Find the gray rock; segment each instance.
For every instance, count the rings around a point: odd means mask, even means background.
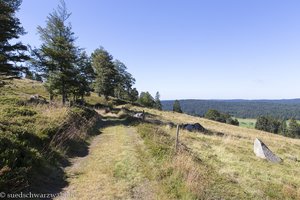
[[[47,102],[46,98],[45,98],[38,94],[34,94],[36,95],[32,95],[28,101],[29,103],[42,104],[46,104]]]
[[[167,122],[169,123],[166,123],[166,127],[169,129],[170,129],[176,126],[175,125],[175,124],[171,122]]]
[[[266,159],[271,162],[278,163],[282,161],[281,158],[280,158],[273,153],[263,142],[256,138],[254,142],[254,152],[256,156],[261,158]]]
[[[182,125],[182,128],[189,131],[193,131],[204,132],[205,130],[205,128],[198,123],[194,123],[196,124],[186,124]]]
[[[141,119],[143,119],[144,114],[142,113],[136,113],[136,115],[135,113],[133,117]]]

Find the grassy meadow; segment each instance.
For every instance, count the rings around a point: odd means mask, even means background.
[[[236,118],[239,122],[239,126],[241,127],[250,128],[254,129],[255,127],[256,119],[244,118]]]
[[[180,136],[180,141],[192,150],[194,155],[201,160],[200,165],[205,166],[205,169],[210,169],[205,172],[203,177],[210,177],[211,183],[207,185],[210,194],[207,196],[213,199],[212,194],[218,194],[222,197],[228,197],[228,199],[300,199],[300,176],[297,175],[300,173],[300,140],[285,137],[269,133],[243,127],[238,127],[187,115],[170,112],[165,112],[144,108],[145,112],[149,113],[152,118],[166,122],[173,122],[178,124],[185,123],[193,123],[197,122],[216,134],[211,135],[207,135],[199,133],[193,133],[185,131],[181,131]],[[283,162],[279,164],[274,164],[262,159],[256,157],[253,151],[253,144],[255,137],[264,141],[273,152],[283,159]],[[169,129],[165,127],[164,132],[168,133],[170,136],[175,137],[175,128]],[[138,107],[132,108],[137,111],[143,110]],[[207,182],[204,178],[203,183]],[[229,198],[231,194],[233,197]]]
[[[103,118],[96,128],[89,131],[93,124],[97,124],[94,111],[76,107],[61,107],[58,101],[52,105],[48,104],[32,104],[27,102],[31,95],[38,94],[47,98],[47,93],[41,83],[28,80],[15,80],[1,88],[0,107],[0,144],[1,150],[0,157],[2,161],[0,167],[0,187],[6,191],[19,191],[24,188],[33,191],[49,191],[49,184],[53,191],[60,191],[63,187],[65,192],[72,192],[75,199],[79,197],[83,199],[96,199],[100,195],[108,199],[140,199],[144,197],[148,199],[300,199],[300,140],[285,137],[253,129],[254,119],[240,119],[240,127],[234,126],[184,114],[145,108],[131,105],[116,99],[105,100],[93,93],[87,99],[90,106],[97,105],[109,107],[109,111],[102,107],[95,113]],[[256,157],[253,151],[253,144],[255,138],[261,139],[276,154],[284,161],[279,164],[274,164]],[[180,146],[178,152],[174,151],[176,127],[170,127],[163,125],[169,122],[176,124],[189,123],[199,123],[208,130],[208,134],[180,130]],[[134,112],[146,111],[146,122],[133,121],[133,123],[127,121]],[[65,137],[72,140],[67,142],[59,143],[60,139]],[[96,136],[94,140],[88,140],[89,136]],[[85,153],[80,152],[81,148]]]

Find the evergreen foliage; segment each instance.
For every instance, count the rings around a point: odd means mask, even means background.
[[[113,63],[117,71],[116,80],[115,91],[114,96],[118,98],[119,99],[127,100],[131,101],[133,99],[131,98],[132,92],[132,87],[135,83],[135,80],[132,75],[128,72],[127,73],[127,68],[125,64],[118,60],[115,60]]]
[[[180,103],[178,100],[175,100],[173,106],[173,111],[175,112],[182,113],[182,111]]]
[[[43,43],[40,48],[32,50],[32,54],[36,57],[32,62],[33,65],[37,66],[42,73],[46,80],[45,85],[50,95],[50,99],[52,100],[54,95],[61,95],[63,105],[73,94],[73,100],[77,100],[77,99],[90,91],[89,85],[91,82],[91,77],[93,77],[93,73],[88,56],[80,48],[75,45],[75,37],[71,25],[67,22],[70,16],[66,8],[64,1],[61,1],[61,3],[56,10],[49,14],[46,23],[46,27],[44,28],[40,26],[38,28],[38,32]]]
[[[223,123],[225,123],[238,126],[239,124],[238,120],[237,119],[233,119],[230,115],[225,113],[221,113],[218,111],[213,109],[209,109],[206,113],[204,117],[211,120],[217,121]]]
[[[20,72],[24,72],[26,69],[26,67],[17,64],[24,62],[30,58],[25,54],[28,48],[20,42],[15,43],[11,41],[14,40],[19,39],[20,36],[26,34],[19,20],[16,16],[16,13],[19,9],[20,5],[22,1],[20,0],[0,0],[0,12],[1,10],[0,19],[0,76],[20,76]]]
[[[180,100],[181,108],[185,113],[197,116],[203,116],[210,109],[214,109],[224,113],[228,113],[232,116],[239,118],[256,118],[259,116],[271,116],[280,119],[289,119],[293,117],[296,119],[300,119],[300,99],[290,99],[288,100]],[[168,100],[166,101],[162,101],[163,109],[172,111],[174,100]]]
[[[113,96],[114,94],[114,90],[117,84],[118,72],[113,62],[113,56],[108,53],[103,47],[97,49],[93,52],[91,56],[92,66],[96,73],[95,82],[94,88],[96,93],[100,96],[100,95],[104,95],[107,99],[108,96]]]
[[[159,110],[162,110],[162,105],[160,99],[160,94],[157,90],[155,97],[155,108]]]
[[[279,132],[281,123],[280,120],[278,120],[272,117],[268,116],[262,116],[258,117],[255,127],[256,129],[273,133],[278,134]]]
[[[288,128],[286,120],[281,120],[279,129],[279,133],[284,136],[290,136],[288,130]]]
[[[135,88],[131,89],[130,88],[129,95],[129,101],[132,102],[136,102],[137,101],[139,97],[139,93],[137,89]]]
[[[300,136],[300,124],[298,123],[297,122],[294,118],[292,118],[289,123],[288,132],[288,136],[292,137],[296,137],[299,138]]]
[[[156,104],[155,105],[155,101],[154,99],[149,92],[141,92],[140,96],[138,100],[138,103],[146,107],[153,108],[154,108]]]
[[[291,118],[287,126],[287,120],[279,120],[275,118],[268,116],[260,116],[257,120],[255,127],[256,129],[260,130],[277,134],[280,134],[284,136],[291,137],[300,137],[300,126],[294,118]]]

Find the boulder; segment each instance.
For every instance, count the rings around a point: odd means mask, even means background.
[[[186,124],[182,125],[182,128],[186,130],[191,131],[204,132],[205,130],[205,128],[198,123],[194,123],[196,124]]]
[[[171,122],[167,122],[169,123],[166,123],[166,127],[169,129],[170,129],[176,126],[175,125],[175,124]]]
[[[256,156],[261,158],[266,159],[271,162],[278,163],[282,161],[281,158],[280,158],[273,153],[263,142],[256,138],[254,142],[254,152]]]
[[[143,119],[144,115],[143,113],[137,113],[132,116],[139,119]]]
[[[36,95],[32,95],[28,101],[29,103],[42,104],[46,104],[47,102],[46,98],[45,98],[38,94],[34,94]]]

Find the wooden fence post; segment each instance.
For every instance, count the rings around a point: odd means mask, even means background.
[[[142,116],[142,120],[145,121],[145,113],[143,109]]]
[[[175,147],[175,152],[177,152],[179,140],[179,125],[177,125],[176,134]]]

